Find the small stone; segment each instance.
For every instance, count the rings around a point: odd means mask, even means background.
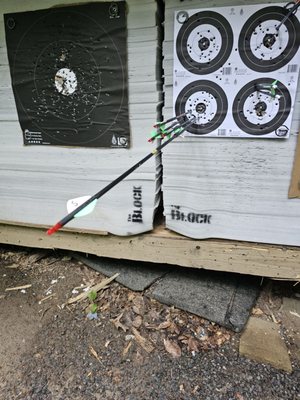
[[[87,318],[90,320],[95,320],[93,319],[97,320],[98,318],[98,317],[97,313],[91,313],[91,312],[87,314]]]
[[[239,349],[240,354],[244,356],[259,362],[271,364],[274,367],[288,372],[292,372],[292,367],[286,346],[278,332],[278,325],[272,322],[267,321],[251,316],[241,337]]]

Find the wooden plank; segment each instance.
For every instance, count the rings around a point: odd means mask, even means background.
[[[39,248],[56,248],[83,252],[99,256],[123,259],[146,261],[165,264],[174,264],[180,266],[231,272],[283,279],[299,280],[300,274],[300,247],[266,245],[220,240],[194,240],[172,233],[161,227],[148,234],[128,237],[120,237],[111,235],[103,236],[92,234],[63,231],[50,237],[45,234],[45,230],[40,227],[28,226],[17,226],[0,223],[0,243]]]
[[[300,198],[300,135],[299,133],[297,144],[294,162],[293,169],[290,186],[289,189],[288,197],[291,198]]]

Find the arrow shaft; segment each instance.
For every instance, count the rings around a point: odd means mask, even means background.
[[[161,150],[176,138],[194,122],[189,120],[184,123],[171,131],[170,133],[173,133],[173,136],[168,139],[139,161],[126,171],[111,182],[105,187],[96,193],[86,201],[76,208],[75,210],[68,214],[51,228],[47,232],[49,236],[71,221],[75,216],[78,213],[95,200],[98,199],[108,192],[115,186],[123,180],[153,156],[160,152]]]
[[[153,126],[155,127],[155,128],[165,124],[173,121],[178,119],[179,118],[186,116],[186,115],[191,112],[188,111],[188,112],[183,113],[179,115],[166,120],[166,121],[159,122]]]
[[[284,7],[289,10],[288,14],[283,18],[279,24],[280,25],[277,25],[276,29],[278,32],[280,28],[287,20],[293,14],[295,14],[300,6],[300,1],[298,0],[294,1],[296,2],[291,2],[287,4],[287,6]],[[292,6],[291,8],[287,8],[288,5],[293,5]],[[294,5],[291,4],[295,3],[294,4]]]

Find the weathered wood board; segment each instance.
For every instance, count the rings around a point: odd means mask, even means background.
[[[142,261],[147,261],[155,263],[179,265],[179,266],[230,272],[282,279],[300,280],[300,248],[296,247],[279,246],[227,241],[223,240],[193,240],[171,232],[160,226],[152,232],[130,237],[121,237],[110,235],[102,236],[98,233],[75,232],[70,230],[60,231],[51,237],[47,236],[45,227],[38,227],[6,224],[0,222],[0,243],[4,243],[37,248],[55,248],[82,252],[104,257]]]

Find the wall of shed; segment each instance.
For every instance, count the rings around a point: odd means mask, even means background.
[[[26,0],[1,0],[0,5],[0,220],[23,223],[51,225],[66,214],[66,200],[85,195],[92,195],[131,166],[149,152],[149,145],[147,141],[152,126],[158,117],[161,99],[160,80],[161,60],[158,56],[157,46],[160,41],[160,32],[157,22],[157,5],[155,0],[127,0],[128,12],[127,26],[128,32],[129,112],[131,132],[131,149],[72,148],[47,146],[24,146],[15,106],[10,77],[6,48],[3,18],[3,14],[11,12],[28,11],[60,5],[76,4],[89,2],[85,0]],[[143,232],[152,229],[153,214],[159,200],[158,194],[159,190],[160,164],[159,159],[154,158],[103,198],[92,215],[71,222],[70,227],[100,231],[108,231],[118,234],[127,234]],[[133,209],[132,187],[143,185],[143,210],[144,220],[143,224],[129,224],[127,220]]]
[[[288,193],[298,132],[300,128],[300,87],[299,83],[297,92],[292,124],[292,134],[288,140],[219,138],[211,138],[191,137],[178,140],[163,150],[163,164],[164,168],[163,183],[164,212],[166,216],[166,226],[175,231],[194,238],[219,238],[281,244],[300,245],[300,199],[288,199]],[[261,4],[266,2],[235,0],[220,0],[216,1],[200,0],[165,0],[165,37],[163,45],[164,90],[165,98],[163,117],[167,118],[173,115],[173,43],[174,11],[179,10],[238,5]],[[192,224],[187,221],[178,221],[171,216],[174,205],[181,206],[180,210],[186,215],[190,212],[212,215],[211,224]]]

